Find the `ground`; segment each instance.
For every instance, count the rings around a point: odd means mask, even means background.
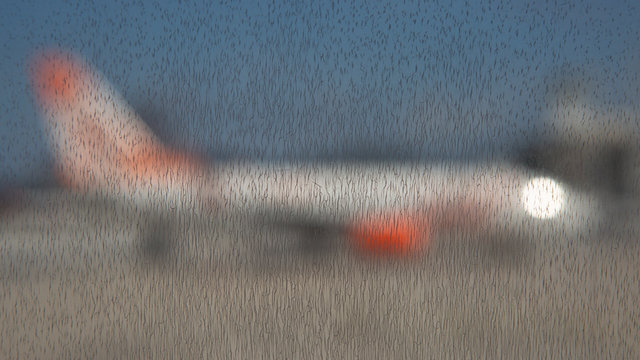
[[[160,226],[161,222],[144,219],[135,210],[113,204],[74,197],[55,191],[26,192],[16,207],[0,216],[0,279],[3,291],[0,295],[0,358],[229,358],[447,358],[520,358],[533,357],[576,358],[640,358],[640,243],[633,228],[620,231],[615,235],[569,239],[559,234],[515,240],[507,236],[502,240],[446,235],[437,240],[426,256],[410,261],[380,261],[359,257],[339,247],[320,255],[278,246],[295,241],[285,231],[270,231],[222,216],[179,217],[171,242],[150,248],[139,239],[139,230]]]

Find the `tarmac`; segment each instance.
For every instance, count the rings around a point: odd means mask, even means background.
[[[432,358],[560,358],[567,359],[640,358],[640,241],[633,223],[612,233],[570,238],[562,234],[531,234],[529,238],[446,235],[436,239],[426,255],[409,259],[374,259],[352,252],[339,235],[326,234],[318,247],[301,246],[300,237],[310,236],[282,228],[259,226],[251,220],[211,214],[195,217],[183,213],[172,219],[150,218],[134,208],[72,195],[55,190],[25,192],[22,197],[0,213],[0,359],[52,358],[137,359],[156,358],[301,358],[425,359]]]

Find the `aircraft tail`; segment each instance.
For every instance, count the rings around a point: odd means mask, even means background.
[[[105,78],[79,57],[71,53],[58,50],[49,50],[36,55],[30,63],[30,73],[36,99],[45,120],[45,125],[56,161],[55,172],[58,179],[65,185],[78,190],[89,190],[97,188],[105,188],[118,191],[123,187],[150,186],[154,183],[174,180],[197,162],[194,158],[175,151],[165,146]]]

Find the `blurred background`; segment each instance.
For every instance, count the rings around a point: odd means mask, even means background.
[[[620,193],[613,202],[630,220],[614,232],[575,234],[571,231],[500,234],[496,238],[443,234],[424,257],[414,261],[374,262],[345,251],[318,257],[278,250],[296,240],[294,235],[220,217],[183,216],[172,242],[144,242],[147,228],[154,236],[170,227],[129,204],[93,200],[60,191],[26,191],[14,207],[1,208],[13,188],[50,185],[52,158],[25,72],[30,55],[55,46],[78,53],[106,76],[165,142],[208,154],[214,159],[299,160],[466,159],[512,156],[560,132],[561,151],[541,146],[554,168],[579,176],[590,157],[600,157],[608,166],[585,168],[596,178],[617,167],[592,138],[611,132],[640,160],[640,20],[638,1],[433,1],[225,1],[66,1],[5,1],[0,11],[0,257],[0,358],[385,358],[640,358],[640,225],[640,206],[623,208]],[[570,180],[589,189],[596,187],[577,176]],[[612,189],[618,190],[619,172],[613,171]],[[628,174],[640,191],[638,172]]]
[[[1,45],[0,68],[0,186],[38,185],[50,181],[51,157],[29,87],[25,68],[30,55],[43,48],[60,47],[79,53],[110,79],[149,124],[167,142],[206,153],[215,158],[293,159],[322,160],[339,158],[378,159],[452,158],[504,154],[522,147],[546,134],[543,117],[549,105],[549,95],[568,85],[581,89],[586,100],[604,108],[624,107],[638,114],[640,87],[640,11],[635,1],[589,1],[582,5],[569,1],[493,2],[343,2],[283,1],[167,2],[25,1],[4,4],[0,16]]]

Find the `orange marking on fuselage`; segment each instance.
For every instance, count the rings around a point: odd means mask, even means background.
[[[196,156],[191,154],[173,149],[163,145],[150,145],[134,153],[127,156],[128,166],[136,175],[151,180],[165,181],[178,179],[183,180],[195,176],[204,166],[202,160]]]
[[[73,105],[78,98],[81,84],[85,75],[82,65],[69,54],[58,51],[52,50],[43,53],[36,57],[32,63],[32,70],[31,74],[33,83],[39,100],[43,105]]]
[[[348,234],[353,241],[356,248],[366,254],[381,256],[412,255],[422,252],[428,246],[431,239],[430,226],[425,220],[421,219],[414,215],[401,214],[397,213],[389,213],[368,216],[355,222],[349,229]]]

